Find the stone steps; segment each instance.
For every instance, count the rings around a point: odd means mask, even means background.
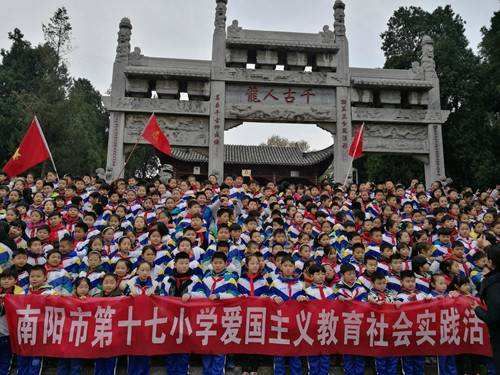
[[[258,372],[259,375],[272,375],[273,373],[272,362],[270,357],[260,357],[263,366],[259,367]],[[153,358],[150,375],[166,375],[166,368],[162,366],[162,362],[161,358]],[[202,375],[203,371],[202,370],[200,358],[196,356],[192,359],[189,375]],[[56,359],[46,359],[42,373],[43,374],[51,375],[56,374]],[[116,375],[127,375],[125,358],[120,358],[117,370]],[[91,361],[87,361],[84,366],[82,375],[93,375],[93,367]],[[438,374],[436,367],[436,365],[426,365],[425,375],[431,375]],[[343,369],[339,366],[332,366],[330,370],[330,375],[340,375],[344,374]],[[241,375],[241,367],[237,367],[234,369],[226,371],[226,375]],[[373,368],[369,368],[365,371],[365,375],[375,375]],[[11,371],[11,374],[15,374],[15,371]]]

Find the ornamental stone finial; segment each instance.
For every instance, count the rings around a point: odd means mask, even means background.
[[[422,44],[422,58],[421,60],[424,71],[435,71],[434,50],[433,41],[431,37],[427,35],[424,35],[422,39],[421,46]]]
[[[336,36],[345,36],[346,31],[345,24],[345,5],[343,1],[341,0],[336,0],[334,4],[334,31]]]
[[[216,30],[220,30],[225,31],[226,22],[226,18],[227,4],[228,0],[216,0],[216,12],[214,25]]]
[[[115,62],[122,62],[127,60],[129,54],[131,49],[130,42],[131,35],[132,25],[129,18],[125,17],[121,19],[119,26],[118,38],[118,42],[116,52]]]

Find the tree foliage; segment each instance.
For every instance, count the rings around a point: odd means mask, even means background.
[[[485,186],[497,183],[499,171],[499,142],[500,132],[498,120],[499,92],[500,83],[499,74],[499,16],[497,12],[492,19],[491,27],[482,29],[483,35],[480,56],[476,56],[470,47],[464,33],[465,21],[448,6],[436,8],[433,12],[428,12],[418,7],[402,7],[396,10],[388,22],[387,30],[381,34],[383,43],[382,48],[386,58],[385,68],[410,69],[413,61],[419,61],[421,56],[421,40],[424,35],[429,35],[433,38],[437,73],[440,80],[441,102],[442,108],[451,111],[449,119],[443,126],[443,137],[446,173],[459,185]],[[421,164],[406,157],[399,157],[388,155],[370,155],[358,166],[369,176],[387,176],[391,171],[391,178],[403,181],[407,179],[408,169],[413,174],[422,173]],[[405,168],[392,168],[392,166],[405,165]]]
[[[284,137],[282,137],[278,135],[273,135],[267,139],[266,142],[260,144],[260,146],[264,146],[285,147],[294,147],[299,148],[302,152],[306,152],[310,150],[310,146],[308,142],[304,140],[296,141],[291,141],[288,139]]]
[[[42,45],[33,46],[24,36],[18,28],[8,34],[11,45],[9,50],[1,49],[0,78],[0,127],[7,130],[0,139],[0,159],[5,163],[11,156],[18,145],[32,118],[36,115],[39,119],[56,164],[59,173],[87,173],[93,168],[104,167],[106,135],[106,118],[99,93],[94,89],[89,81],[84,79],[71,80],[65,63],[60,58],[61,49],[57,50],[57,45],[49,41]],[[66,12],[59,9],[51,20],[51,24],[57,20],[63,20],[66,24],[64,30],[72,30]],[[58,46],[64,48],[66,41]]]
[[[65,55],[71,50],[71,34],[72,28],[69,16],[65,7],[62,7],[57,9],[47,25],[42,24],[42,29],[46,43],[55,51],[59,61],[62,60]]]

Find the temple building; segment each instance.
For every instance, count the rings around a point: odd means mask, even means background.
[[[224,150],[224,167],[226,175],[238,176],[236,175],[249,176],[261,183],[272,182],[279,184],[285,181],[300,183],[318,183],[320,178],[331,164],[333,160],[333,146],[317,151],[304,152],[296,147],[256,146],[226,144]],[[173,155],[169,157],[164,155],[158,155],[163,163],[172,165],[174,178],[184,178],[189,175],[193,175],[202,180],[208,178],[208,153],[203,149],[173,148]]]

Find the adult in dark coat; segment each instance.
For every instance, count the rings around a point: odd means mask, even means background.
[[[488,257],[491,262],[492,271],[486,275],[481,285],[480,294],[481,300],[485,302],[487,309],[483,308],[476,303],[474,305],[474,309],[477,316],[487,324],[489,330],[491,346],[493,350],[493,358],[496,368],[497,374],[500,374],[500,244],[496,244],[488,249]]]

